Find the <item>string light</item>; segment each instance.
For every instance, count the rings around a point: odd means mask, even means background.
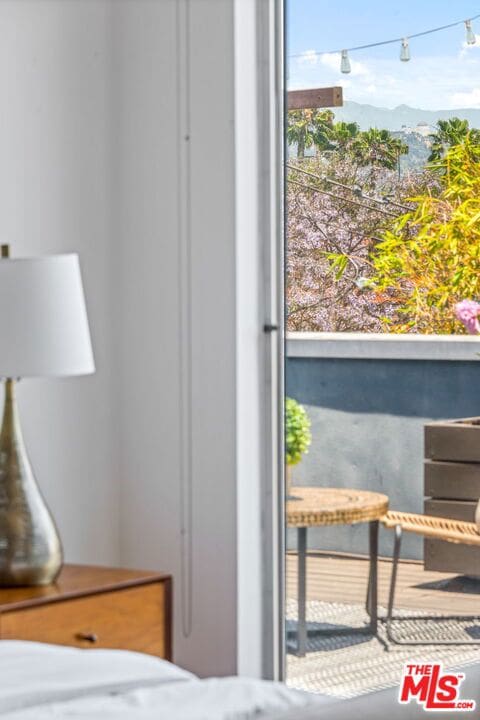
[[[342,50],[341,55],[341,65],[340,69],[342,73],[347,74],[351,72],[351,66],[347,50]]]
[[[410,53],[409,42],[407,38],[403,38],[401,43],[400,60],[403,62],[408,62],[410,59]]]
[[[420,37],[443,31],[464,24],[466,33],[466,41],[468,45],[472,45],[476,44],[476,37],[472,27],[472,21],[480,18],[480,13],[466,20],[461,20],[427,30],[401,37],[357,46],[340,50],[322,51],[309,51],[309,56],[316,56],[330,54],[341,54],[341,60],[340,69],[342,73],[351,73],[351,68],[349,54],[351,52],[392,44],[401,43],[400,61],[406,62],[410,60],[409,39]],[[297,53],[289,56],[290,59],[303,58],[305,53]]]
[[[465,22],[466,36],[466,41],[468,45],[472,45],[476,44],[476,37],[474,31],[473,33],[472,25],[472,21],[470,20],[466,20]]]

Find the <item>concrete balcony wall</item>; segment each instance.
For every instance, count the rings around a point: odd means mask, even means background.
[[[305,405],[312,422],[312,445],[309,453],[293,471],[293,480],[295,484],[360,488],[383,492],[389,496],[392,508],[415,512],[423,512],[423,426],[428,420],[480,415],[480,369],[476,355],[477,345],[468,338],[458,338],[457,353],[452,347],[452,339],[445,340],[443,355],[441,343],[434,348],[431,339],[412,347],[407,342],[397,351],[398,359],[385,358],[385,340],[377,349],[371,342],[367,353],[363,339],[363,346],[347,343],[335,351],[317,335],[309,341],[299,335],[287,342],[287,361],[286,380],[287,394]],[[318,549],[362,553],[368,550],[366,525],[349,527],[315,528],[309,534],[309,547]],[[423,554],[422,540],[407,536],[403,551],[404,557],[421,559]],[[384,530],[381,534],[381,554],[391,553],[391,534]],[[289,531],[289,546],[294,547],[295,536]],[[356,359],[355,355],[366,355],[371,359]],[[470,359],[442,359],[457,356]],[[430,342],[430,353],[424,346]],[[413,359],[416,354],[424,359]]]

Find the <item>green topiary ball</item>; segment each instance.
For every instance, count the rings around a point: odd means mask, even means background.
[[[287,397],[285,401],[285,439],[286,461],[287,465],[295,465],[300,462],[303,454],[307,452],[311,442],[311,422],[304,407],[292,398]]]

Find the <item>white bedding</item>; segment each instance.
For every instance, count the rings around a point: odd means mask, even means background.
[[[122,651],[94,650],[82,651],[72,648],[36,643],[0,640],[0,713],[54,701],[112,692],[123,692],[133,688],[195,679],[194,676],[170,663],[147,655]]]
[[[16,641],[0,641],[0,717],[4,720],[47,720],[65,718],[81,720],[190,720],[246,720],[268,714],[309,707],[315,704],[331,704],[332,700],[290,690],[281,684],[240,678],[228,678],[201,680],[171,664],[153,657],[124,651],[84,650]]]
[[[397,701],[398,688],[363,696],[350,701],[341,701],[323,696],[305,694],[289,689],[282,684],[241,678],[216,678],[202,680],[170,663],[145,655],[122,651],[84,650],[16,641],[0,641],[0,720],[250,720],[254,719],[275,720],[389,720],[421,720],[427,713],[417,705],[400,706]],[[480,708],[480,664],[462,669],[466,676],[461,697],[475,700]],[[474,720],[480,716],[477,712],[448,714],[453,719],[466,720],[467,715]]]

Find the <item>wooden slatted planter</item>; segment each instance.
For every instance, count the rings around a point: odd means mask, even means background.
[[[425,497],[424,508],[425,514],[473,522],[480,493],[480,417],[455,420],[429,423],[425,427],[424,493]],[[480,576],[480,552],[478,548],[444,542],[436,540],[424,539],[424,558],[426,570]]]

